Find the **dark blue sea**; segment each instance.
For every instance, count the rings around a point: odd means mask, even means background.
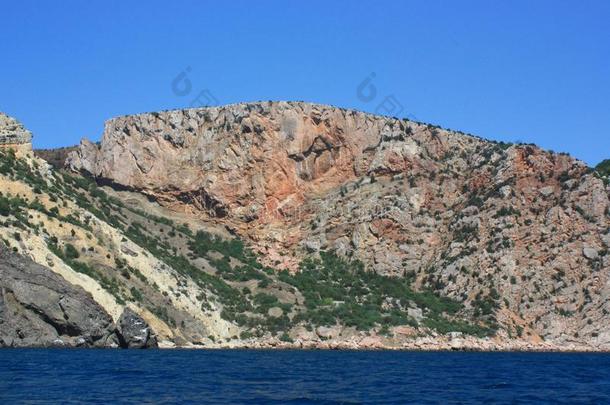
[[[534,403],[584,403],[597,404],[610,403],[610,356],[602,354],[402,352],[294,351],[214,351],[160,350],[140,351],[96,350],[0,349],[0,404],[25,403],[113,403],[308,404],[399,404]]]

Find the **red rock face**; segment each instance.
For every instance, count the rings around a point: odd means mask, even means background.
[[[524,325],[532,331],[588,328],[583,320],[566,319],[556,313],[578,306],[586,316],[600,316],[610,294],[608,283],[609,191],[581,162],[528,145],[516,146],[499,144],[432,126],[319,105],[281,102],[248,104],[120,117],[107,122],[100,148],[86,141],[67,161],[71,167],[151,195],[164,204],[231,227],[263,254],[269,264],[294,270],[303,254],[323,249],[360,259],[373,271],[394,275],[415,274],[417,285],[438,288],[446,294],[472,303],[500,291],[507,299],[499,313],[500,321]],[[594,260],[583,256],[584,247],[598,253]],[[550,292],[560,300],[552,303],[547,299]]]

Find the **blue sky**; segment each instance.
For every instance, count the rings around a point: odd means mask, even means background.
[[[205,98],[221,104],[261,100],[303,100],[374,112],[383,101],[395,100],[393,113],[498,140],[532,142],[549,149],[568,152],[592,165],[610,156],[610,2],[606,1],[334,1],[99,1],[20,1],[3,3],[0,30],[0,110],[15,116],[35,133],[35,147],[54,147],[75,144],[82,137],[99,140],[105,119],[120,115],[203,104]],[[373,73],[374,98],[357,87]],[[191,84],[189,93],[183,85],[173,88],[171,83],[183,71]]]

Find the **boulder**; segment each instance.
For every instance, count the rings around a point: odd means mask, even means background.
[[[121,347],[126,348],[134,348],[138,349],[149,348],[155,348],[159,346],[155,335],[147,323],[136,313],[130,308],[126,307],[123,312],[119,320],[119,329],[118,333]]]
[[[423,313],[421,309],[419,308],[408,308],[407,311],[408,316],[419,322],[423,319]]]
[[[544,187],[539,190],[541,194],[545,197],[547,197],[553,194],[554,192],[554,187],[552,186],[548,186]]]
[[[338,326],[334,326],[330,327],[321,326],[317,328],[316,327],[316,332],[319,337],[327,339],[332,339],[338,337],[341,333],[342,327]]]
[[[318,341],[318,336],[315,331],[311,330],[311,331],[307,330],[304,326],[295,326],[290,332],[290,337],[295,340],[302,341]]]
[[[598,251],[592,247],[586,246],[583,249],[583,254],[587,259],[592,260],[597,260],[599,256]]]
[[[602,239],[604,243],[607,247],[610,247],[610,233],[606,233],[608,234],[602,236]]]

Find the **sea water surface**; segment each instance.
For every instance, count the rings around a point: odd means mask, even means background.
[[[200,403],[223,404],[255,403],[266,404],[372,404],[437,403],[450,404],[473,403],[610,403],[610,356],[605,354],[414,352],[358,351],[154,350],[145,351],[33,349],[0,349],[0,403]]]

